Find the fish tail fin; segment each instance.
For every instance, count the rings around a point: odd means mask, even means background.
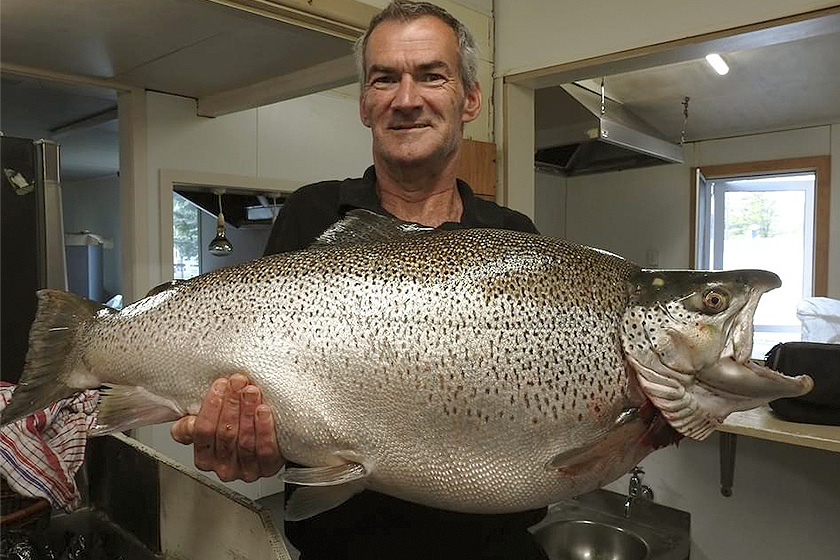
[[[39,290],[37,294],[39,301],[35,319],[29,332],[29,345],[23,373],[10,401],[0,414],[0,425],[5,425],[44,408],[57,401],[70,396],[82,390],[99,386],[98,380],[89,374],[82,380],[71,383],[71,373],[80,353],[76,347],[77,333],[89,319],[102,310],[111,308],[69,293],[57,290]]]

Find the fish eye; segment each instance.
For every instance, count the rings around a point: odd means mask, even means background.
[[[720,290],[712,289],[706,292],[703,297],[703,302],[706,310],[711,313],[718,313],[727,308],[728,300],[726,293]]]

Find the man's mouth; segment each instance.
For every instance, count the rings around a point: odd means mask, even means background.
[[[396,124],[389,126],[390,129],[395,130],[410,130],[427,128],[431,126],[430,124],[426,123],[402,123],[400,124]]]

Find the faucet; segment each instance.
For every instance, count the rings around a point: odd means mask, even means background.
[[[634,502],[638,499],[654,500],[654,495],[652,489],[648,486],[642,484],[642,479],[644,475],[643,469],[638,466],[632,469],[629,483],[628,496],[624,505],[624,517],[629,518],[631,513],[631,509]]]

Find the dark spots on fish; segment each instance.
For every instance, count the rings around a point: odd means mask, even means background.
[[[583,418],[583,417],[582,413],[579,413],[577,418],[578,420],[578,422],[582,422]]]

